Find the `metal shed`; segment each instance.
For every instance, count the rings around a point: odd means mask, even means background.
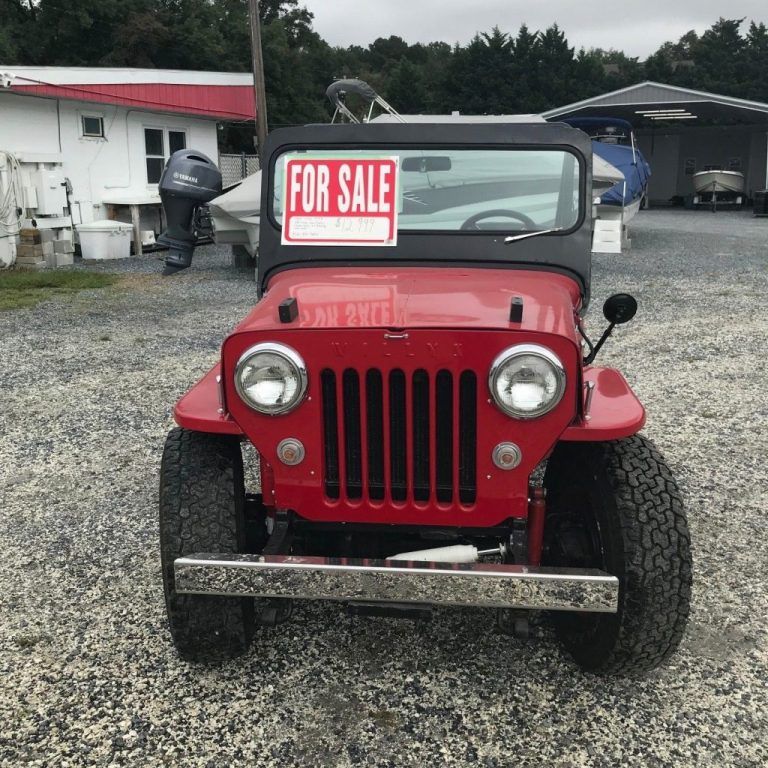
[[[768,104],[648,81],[551,110],[541,115],[548,120],[578,116],[608,116],[624,118],[634,125],[639,146],[652,168],[653,173],[649,189],[650,202],[657,204],[681,201],[692,192],[691,176],[707,166],[715,166],[744,173],[747,194],[752,197],[754,192],[768,187]]]

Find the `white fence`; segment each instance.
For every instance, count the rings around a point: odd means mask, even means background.
[[[222,174],[223,184],[225,188],[258,171],[260,166],[258,155],[239,154],[219,154],[219,166]]]

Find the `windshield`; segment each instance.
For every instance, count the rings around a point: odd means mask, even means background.
[[[271,214],[282,225],[286,187],[284,176],[285,159],[323,158],[331,161],[385,158],[397,160],[396,183],[397,231],[484,232],[510,234],[548,229],[565,232],[578,224],[580,212],[580,165],[573,153],[558,149],[424,148],[392,148],[377,145],[376,150],[351,149],[291,151],[280,156],[274,165],[273,192]]]

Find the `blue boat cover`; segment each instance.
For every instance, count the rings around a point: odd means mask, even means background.
[[[625,177],[626,185],[618,183],[600,196],[602,203],[619,206],[631,204],[645,193],[651,173],[650,166],[637,148],[633,154],[632,147],[627,145],[606,143],[598,140],[592,140],[593,152],[620,170]],[[607,117],[570,117],[562,121],[593,136],[596,129],[612,127],[620,129],[625,139],[630,140],[632,125],[627,121],[619,118]]]
[[[631,146],[608,144],[598,141],[592,141],[593,152],[620,170],[624,175],[626,182],[626,189],[622,183],[618,183],[609,190],[600,195],[602,203],[619,206],[631,204],[645,193],[651,173],[650,167],[640,151],[636,148],[634,158]]]

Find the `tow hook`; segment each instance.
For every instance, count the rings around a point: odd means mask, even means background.
[[[259,615],[258,620],[260,625],[266,627],[274,627],[289,620],[293,612],[293,600],[284,598],[270,598],[264,601],[264,605]]]
[[[268,540],[262,551],[264,555],[282,554],[290,552],[293,536],[293,515],[285,510],[277,510],[271,532]],[[286,598],[269,598],[263,601],[263,606],[258,616],[258,621],[261,626],[274,627],[290,619],[293,612],[293,600]]]
[[[498,609],[496,618],[498,627],[501,632],[517,639],[527,640],[530,636],[529,612],[512,609]],[[507,561],[520,564],[527,564],[529,560],[529,536],[527,520],[514,520],[507,548]],[[534,488],[530,488],[531,496]]]
[[[499,630],[503,633],[524,641],[531,637],[530,624],[528,612],[511,609],[499,609],[497,612],[497,623]]]

